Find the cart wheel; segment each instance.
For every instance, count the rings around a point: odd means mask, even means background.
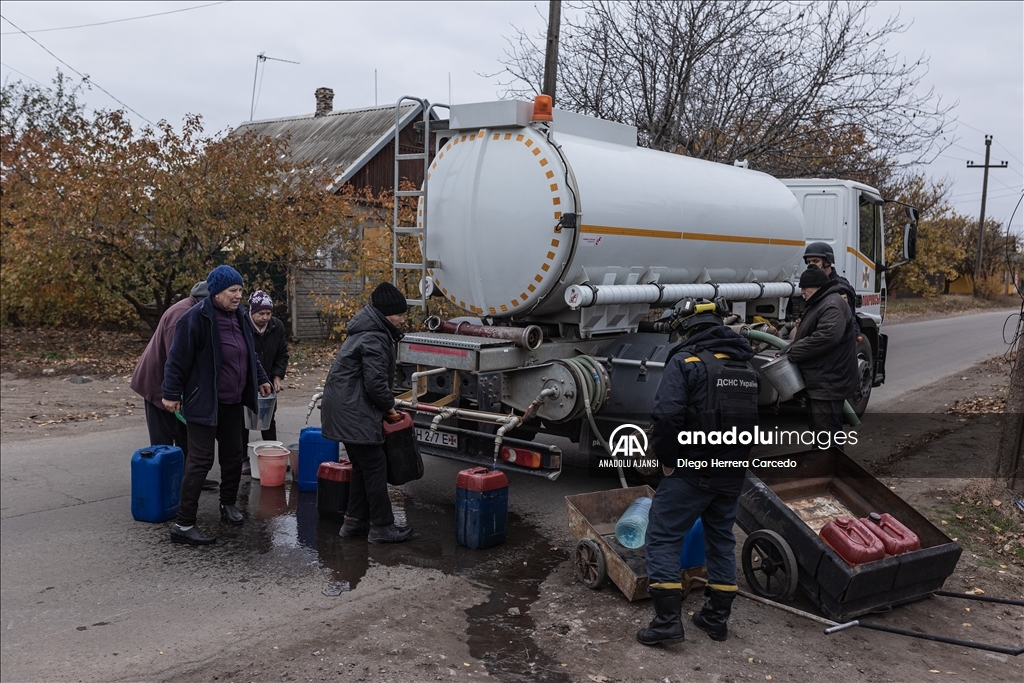
[[[606,579],[606,563],[602,551],[596,542],[585,537],[577,543],[574,550],[574,565],[577,576],[586,587],[593,589],[599,588]]]
[[[750,534],[744,543],[742,551],[742,567],[746,579],[753,592],[764,598],[789,600],[794,597],[798,583],[798,566],[793,552],[788,543],[778,534],[772,530],[761,529]]]

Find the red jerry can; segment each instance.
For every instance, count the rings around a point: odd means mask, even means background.
[[[320,464],[317,474],[317,505],[319,516],[324,519],[328,519],[343,522],[347,507],[352,470],[351,462],[347,459],[343,459],[338,462],[324,462]]]
[[[882,543],[886,553],[893,556],[920,549],[920,540],[911,530],[889,514],[872,512],[867,517],[860,520]]]
[[[885,550],[881,542],[860,520],[843,516],[838,516],[835,521],[827,523],[820,531],[820,537],[847,562],[854,566],[884,558]]]

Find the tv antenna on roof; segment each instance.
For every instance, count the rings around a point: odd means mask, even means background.
[[[257,103],[257,77],[259,77],[259,83],[260,89],[262,84],[262,74],[259,70],[262,63],[265,72],[265,62],[269,60],[295,64],[301,64],[295,61],[271,57],[266,56],[265,52],[261,52],[256,57],[256,69],[254,73],[254,81],[251,102],[250,117],[250,121],[253,120],[255,108]]]

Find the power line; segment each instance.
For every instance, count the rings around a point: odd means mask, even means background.
[[[976,153],[975,151],[958,144],[954,142],[951,142],[950,145],[971,153],[973,154]],[[969,160],[940,153],[939,156],[945,156],[945,158],[958,160],[959,161],[971,161]],[[1006,167],[1018,175],[1024,175],[1019,171],[1011,167]],[[1005,149],[1000,143],[996,142],[996,144]],[[1016,160],[1011,153],[1010,156]],[[1010,151],[1006,150],[1008,153]],[[1019,165],[1021,163],[1018,161]],[[1024,164],[1020,165],[1024,166]]]
[[[999,185],[1008,190],[1012,190],[1012,191],[1016,192],[1020,191],[1019,188],[1014,188],[1009,186],[997,179],[997,178],[993,177],[992,180]]]
[[[50,87],[46,85],[26,74],[20,71],[1,61],[0,60],[0,65],[1,65],[20,75],[41,86],[45,88]]]
[[[1003,145],[1000,142],[996,141],[996,145],[997,145],[1001,148],[1012,158],[1020,165],[1024,166],[1024,162],[1022,162],[1009,150]],[[958,119],[955,124],[964,125],[964,126],[982,134],[986,134],[985,132]]]
[[[58,57],[51,51],[30,35],[21,29],[6,17],[0,14],[0,18],[7,22],[35,43],[59,62],[71,70],[84,80],[88,82],[120,104],[128,110],[135,114],[151,125],[155,125],[153,122],[125,103],[87,76],[83,74],[66,62]]]
[[[1002,199],[1019,194],[1020,190],[1009,188],[1005,190],[1001,190],[989,192],[989,196],[994,199]],[[953,194],[949,196],[949,199],[959,199],[974,198],[974,200],[979,200],[982,193],[979,190],[974,192],[969,192]]]
[[[0,33],[0,35],[15,35],[20,32],[25,34],[34,33],[58,31],[106,25],[148,18],[184,12],[224,4],[231,0],[225,0],[221,2],[215,2],[197,6],[157,13],[100,22],[93,23],[26,31],[16,31]]]
[[[1001,148],[1013,159],[1020,165],[1024,166],[1024,163],[1023,163],[1013,155],[1014,154],[1003,145],[996,140],[996,144]]]

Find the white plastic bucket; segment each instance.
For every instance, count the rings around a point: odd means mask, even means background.
[[[268,446],[284,447],[283,442],[275,441],[260,440],[248,443],[248,454],[251,470],[251,477],[255,480],[260,480],[257,455],[256,450],[261,447]]]
[[[799,391],[803,389],[805,385],[798,367],[787,356],[781,355],[761,367],[761,372],[769,381],[778,393],[781,401],[786,401],[790,399]]]

